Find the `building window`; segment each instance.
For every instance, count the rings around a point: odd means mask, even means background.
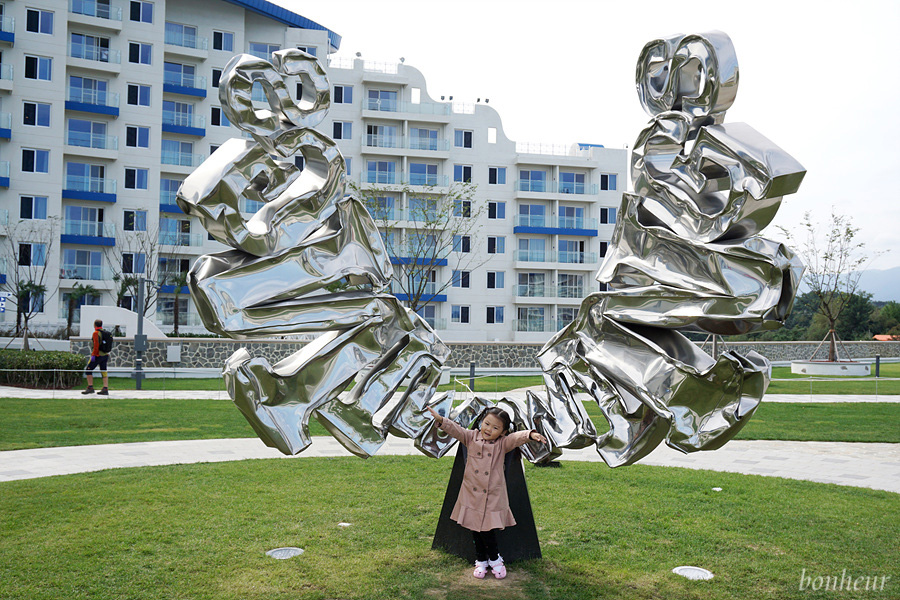
[[[148,169],[125,167],[125,189],[148,190],[148,180],[149,176]]]
[[[123,223],[125,231],[147,231],[147,211],[143,210],[125,210]]]
[[[52,35],[53,31],[53,12],[35,9],[27,9],[26,14],[26,31],[31,32]]]
[[[221,75],[223,70],[219,69],[213,68],[211,72],[211,84],[213,88],[218,88],[220,84]]]
[[[467,253],[471,252],[471,237],[467,235],[453,235],[453,252],[462,253]]]
[[[122,272],[125,274],[144,274],[146,266],[146,255],[142,253],[122,253]]]
[[[105,122],[95,122],[79,119],[69,119],[67,126],[67,137],[66,141],[68,145],[89,148],[104,149],[110,146],[106,135],[107,125]]]
[[[165,24],[164,43],[189,48],[198,48],[197,27],[167,21]]]
[[[505,253],[505,236],[489,236],[487,239],[487,250],[489,254],[501,254]]]
[[[140,148],[149,148],[149,140],[150,128],[148,127],[136,126],[126,126],[126,146]]]
[[[127,103],[130,105],[150,107],[150,97],[151,87],[147,85],[135,84],[128,84],[127,89]]]
[[[433,328],[435,327],[436,319],[436,310],[434,305],[425,305],[427,306],[420,307],[416,310],[417,314]]]
[[[46,258],[46,244],[34,243],[19,243],[18,266],[44,266]]]
[[[576,319],[578,309],[573,307],[560,307],[557,311],[557,329],[563,329]]]
[[[160,202],[163,204],[176,204],[176,194],[182,182],[180,180],[176,180],[165,178],[160,178]]]
[[[542,171],[526,170],[520,170],[519,191],[546,192],[546,172]]]
[[[505,207],[506,203],[504,202],[490,201],[492,202],[488,202],[488,219],[496,219],[500,220],[505,219]]]
[[[517,323],[516,330],[523,332],[544,332],[544,319],[545,309],[542,307],[519,307],[517,310]]]
[[[338,104],[348,104],[352,103],[352,98],[353,86],[347,85],[334,85],[333,103]]]
[[[153,21],[153,3],[133,0],[130,3],[130,20],[135,22],[152,23]]]
[[[147,43],[133,42],[129,42],[129,63],[150,65],[152,57],[152,45]]]
[[[352,175],[352,169],[351,171],[352,162],[352,158],[350,157],[346,157],[345,159],[346,175],[348,177]],[[301,160],[301,164],[299,167],[302,171],[302,162]]]
[[[51,35],[53,32],[53,12],[35,9],[27,9],[26,14],[26,31]]]
[[[506,183],[506,167],[489,167],[489,184],[496,184],[501,185]]]
[[[109,62],[109,38],[104,38],[95,36],[76,33],[71,33],[70,40],[70,52],[72,57],[101,62]]]
[[[456,129],[454,132],[454,146],[461,148],[473,148],[473,131]]]
[[[410,163],[409,166],[410,171],[409,180],[410,185],[437,185],[438,181],[437,171],[439,167],[435,164],[417,163]]]
[[[366,183],[396,183],[396,163],[388,161],[367,161]]]
[[[616,208],[600,208],[600,224],[614,224],[616,221]]]
[[[23,124],[29,126],[46,127],[50,127],[50,114],[51,104],[32,102],[25,101],[23,108]]]
[[[280,50],[280,45],[254,42],[249,42],[249,54],[270,61],[272,53]]]
[[[601,258],[606,256],[608,251],[609,242],[603,241],[604,242],[600,242],[600,246],[599,255]]]
[[[222,51],[233,52],[234,40],[234,33],[219,31],[213,30],[213,49]]]
[[[389,90],[368,90],[367,95],[367,103],[366,108],[370,110],[392,112],[398,111],[398,92]]]
[[[560,172],[560,179],[559,192],[566,194],[585,194],[585,175],[580,173]]]
[[[560,240],[558,256],[559,262],[564,263],[584,264],[585,260],[585,246],[584,241],[576,240]]]
[[[487,289],[503,289],[505,286],[505,272],[502,271],[496,272],[487,271]]]
[[[412,127],[409,131],[409,148],[413,149],[434,151],[438,150],[438,129],[433,129]]]
[[[453,213],[454,217],[470,218],[472,215],[472,202],[468,200],[454,200]]]
[[[600,189],[605,191],[610,190],[617,190],[617,174],[601,174],[600,179]]]
[[[49,173],[49,150],[22,148],[22,171],[36,173]]]
[[[75,102],[106,106],[108,102],[107,95],[108,82],[103,80],[97,80],[73,75],[69,77],[69,82],[68,99]]]
[[[335,121],[333,124],[333,139],[338,140],[348,140],[352,139],[352,122]]]
[[[546,207],[542,205],[533,205],[525,204],[519,206],[519,215],[515,225],[531,227],[546,227],[546,222],[545,218],[546,214]]]
[[[470,288],[470,271],[460,270],[453,270],[452,275],[452,287],[459,288]]]
[[[211,125],[216,126],[220,126],[225,127],[230,126],[230,123],[226,116],[220,107],[211,107]]]
[[[50,81],[52,70],[52,59],[48,57],[25,55],[25,78],[28,79]]]
[[[47,219],[47,197],[35,196],[21,196],[20,201],[20,219],[29,219],[42,220]]]
[[[504,306],[487,306],[486,309],[486,323],[491,324],[500,324],[504,323]]]
[[[519,238],[518,243],[518,253],[517,260],[523,261],[540,262],[544,262],[546,257],[545,252],[546,243],[544,239]]]
[[[451,310],[451,322],[456,323],[466,324],[470,323],[470,306],[452,305]]]
[[[458,165],[454,165],[454,182],[461,182],[468,183],[472,181],[472,165],[460,165],[456,164]]]
[[[317,48],[313,46],[297,46],[297,50],[298,49],[311,55],[311,56],[316,57],[317,55]]]
[[[299,171],[303,171],[305,164],[305,158],[300,154],[294,155],[294,161],[295,165]],[[350,158],[346,159],[347,169],[347,175],[350,176],[349,163]]]

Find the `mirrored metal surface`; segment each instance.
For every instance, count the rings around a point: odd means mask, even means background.
[[[804,266],[788,248],[756,235],[772,220],[783,196],[796,192],[806,171],[796,160],[746,124],[724,124],[725,112],[735,101],[739,76],[735,51],[727,34],[713,32],[653,40],[641,52],[635,76],[639,98],[653,120],[638,136],[631,162],[635,191],[624,195],[609,251],[597,277],[609,290],[586,297],[574,322],[555,335],[538,354],[547,393],[498,400],[518,429],[538,429],[550,442],[522,446],[524,456],[535,463],[553,460],[565,450],[593,446],[610,467],[635,463],[662,442],[685,452],[716,449],[734,436],[756,409],[770,381],[770,363],[757,353],[709,355],[680,331],[733,334],[780,327],[790,312]],[[428,324],[386,292],[391,275],[391,263],[372,218],[359,201],[343,192],[344,161],[333,140],[309,128],[321,123],[330,102],[327,77],[314,58],[297,49],[276,52],[271,62],[243,54],[233,59],[222,74],[219,98],[229,120],[254,138],[229,140],[184,182],[177,201],[186,214],[197,216],[214,237],[232,249],[199,258],[190,272],[191,295],[208,330],[238,339],[309,332],[320,333],[316,340],[275,365],[242,349],[225,361],[224,376],[230,396],[266,444],[293,455],[309,446],[308,421],[313,416],[352,453],[365,458],[375,453],[389,434],[411,438],[422,453],[440,458],[456,443],[423,412],[426,403],[468,428],[492,402],[476,395],[454,409],[452,392],[433,397],[448,350]],[[596,402],[609,427],[597,430],[582,402]],[[253,105],[253,86],[262,86],[268,108]],[[293,102],[289,82],[302,78],[303,97]],[[261,203],[256,213],[247,217],[239,209],[249,200]],[[301,172],[289,158],[299,152],[306,160]]]

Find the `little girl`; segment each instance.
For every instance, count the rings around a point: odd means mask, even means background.
[[[502,558],[499,554],[496,538],[496,531],[516,524],[508,503],[504,466],[506,453],[530,441],[547,442],[546,438],[534,430],[518,432],[506,435],[510,428],[510,417],[505,411],[497,407],[486,408],[479,430],[464,429],[449,418],[443,418],[432,407],[427,407],[439,427],[467,447],[467,462],[458,498],[451,514],[451,519],[472,531],[476,550],[474,577],[484,579],[489,565],[496,579],[503,579],[506,575],[506,569]]]

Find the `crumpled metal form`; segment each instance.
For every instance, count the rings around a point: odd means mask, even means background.
[[[574,322],[555,335],[538,354],[547,394],[528,392],[524,399],[503,398],[496,403],[510,412],[515,428],[539,429],[550,443],[523,445],[522,452],[532,463],[554,460],[565,450],[592,447],[612,467],[636,463],[662,442],[685,452],[716,449],[736,434],[757,408],[770,380],[770,363],[757,353],[708,355],[680,331],[727,335],[780,327],[789,314],[804,266],[788,248],[757,235],[773,218],[784,195],[796,192],[806,172],[797,161],[746,124],[724,124],[724,114],[736,98],[739,71],[733,45],[723,32],[651,40],[639,56],[636,77],[639,99],[653,119],[639,135],[632,156],[633,193],[624,194],[611,246],[596,278],[609,290],[586,297]],[[316,340],[277,364],[240,349],[225,362],[224,375],[229,394],[264,442],[288,454],[299,453],[311,444],[307,423],[314,415],[350,452],[365,458],[375,453],[389,434],[412,438],[420,452],[440,458],[456,443],[423,411],[428,404],[465,427],[475,425],[491,401],[475,396],[454,409],[453,392],[433,397],[440,369],[449,351],[428,324],[386,292],[391,275],[390,261],[372,218],[358,200],[343,193],[344,162],[333,140],[311,129],[322,121],[330,99],[327,77],[313,57],[299,50],[276,51],[271,62],[247,55],[236,56],[222,73],[219,98],[229,120],[254,138],[228,140],[182,184],[177,203],[231,250],[200,257],[190,272],[190,288],[201,317],[208,330],[238,339],[306,332],[320,333]],[[609,427],[598,432],[583,402],[596,402]],[[253,85],[262,85],[270,110],[252,105]],[[297,77],[303,81],[302,96],[295,104],[286,90]],[[249,220],[239,209],[247,199],[263,203]],[[306,158],[302,172],[288,158],[299,152]]]
[[[638,136],[631,160],[635,192],[624,194],[613,239],[597,278],[608,290],[585,298],[577,318],[544,346],[539,355],[551,406],[570,406],[576,393],[585,393],[601,408],[610,430],[594,438],[598,452],[611,467],[637,462],[663,441],[682,452],[716,449],[735,435],[755,411],[770,381],[770,364],[761,354],[728,352],[712,358],[679,331],[727,335],[781,327],[790,312],[804,266],[789,248],[756,235],[772,220],[783,196],[796,191],[806,172],[797,161],[746,124],[724,124],[724,113],[735,101],[739,74],[735,51],[727,34],[712,32],[650,41],[640,55],[636,76],[639,99],[654,119]],[[590,432],[580,421],[557,409],[547,415],[564,414],[542,430],[556,447],[582,447]]]

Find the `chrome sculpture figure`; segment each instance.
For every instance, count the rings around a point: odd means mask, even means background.
[[[756,409],[769,383],[770,364],[762,355],[727,352],[712,358],[678,331],[732,334],[779,327],[789,313],[804,267],[788,248],[756,236],[772,219],[783,196],[796,191],[806,171],[797,161],[747,125],[723,123],[737,92],[738,66],[731,40],[721,32],[656,39],[645,46],[637,63],[637,95],[653,119],[638,137],[632,159],[633,194],[625,193],[610,249],[597,277],[609,290],[587,296],[575,321],[554,336],[538,354],[548,395],[529,393],[524,401],[501,399],[517,426],[538,429],[551,441],[546,447],[531,442],[521,450],[533,462],[549,461],[566,449],[593,446],[612,467],[634,463],[663,442],[684,452],[716,449],[734,436]],[[492,402],[476,396],[454,410],[452,392],[432,398],[448,349],[425,322],[386,291],[391,277],[391,263],[371,216],[357,199],[344,195],[344,161],[332,140],[311,129],[322,121],[330,99],[328,80],[315,58],[297,49],[274,52],[272,62],[246,55],[235,56],[223,72],[219,94],[226,117],[253,139],[230,139],[184,182],[176,200],[186,214],[197,216],[211,234],[233,249],[199,258],[191,270],[189,286],[201,317],[208,330],[238,339],[306,332],[321,333],[314,342],[274,365],[241,349],[225,362],[224,376],[230,396],[265,443],[291,455],[309,446],[308,421],[313,414],[349,451],[363,457],[374,455],[389,433],[414,439],[418,450],[438,458],[456,441],[438,431],[423,411],[427,402],[466,427]],[[609,423],[609,431],[599,434],[582,406],[584,395],[597,403]],[[263,87],[271,110],[256,110],[250,98],[255,81]],[[302,80],[302,97],[294,104],[285,81]],[[239,208],[248,200],[261,203],[253,217],[245,221]],[[306,161],[302,172],[288,159],[298,151]]]

